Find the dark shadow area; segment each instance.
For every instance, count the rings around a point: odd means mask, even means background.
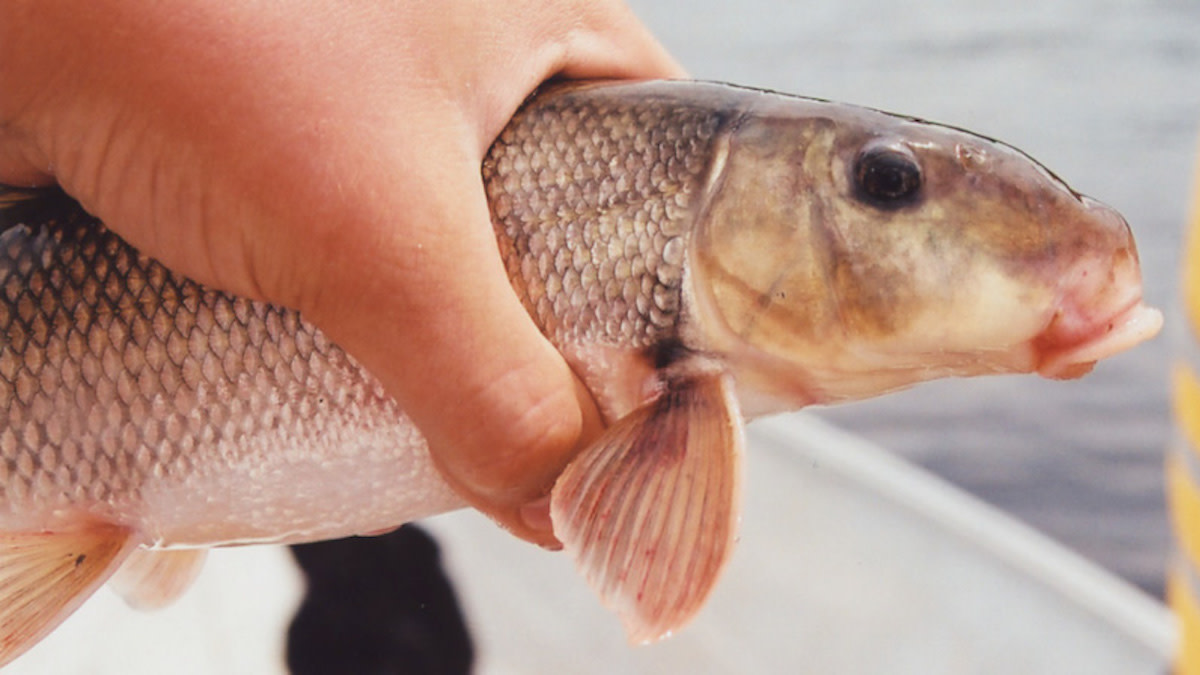
[[[441,566],[439,547],[430,536],[416,526],[406,525],[395,531],[376,537],[360,537],[292,546],[291,550],[307,580],[307,592],[288,631],[287,663],[292,675],[319,675],[353,673],[360,675],[453,675],[470,673],[474,657],[473,646],[455,593]]]

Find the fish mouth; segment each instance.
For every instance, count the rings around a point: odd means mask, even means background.
[[[1072,325],[1064,311],[1057,312],[1044,332],[1034,341],[1035,353],[1039,354],[1035,371],[1043,377],[1054,379],[1075,379],[1090,372],[1097,361],[1115,355],[1155,336],[1163,325],[1163,315],[1159,310],[1147,307],[1139,296],[1105,320],[1098,321],[1082,329]]]

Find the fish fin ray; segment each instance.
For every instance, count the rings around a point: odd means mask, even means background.
[[[739,517],[741,458],[743,444],[742,421],[726,375],[703,375],[672,382],[661,396],[617,421],[568,466],[553,488],[550,511],[556,534],[602,602],[619,614],[632,643],[653,642],[678,630],[698,612],[712,590],[733,549]]]
[[[24,533],[0,533],[0,666],[7,664],[47,635],[82,604],[112,573],[133,547],[129,529],[107,525],[99,525],[66,532]]]
[[[207,549],[152,550],[139,548],[133,551],[125,562],[109,581],[109,587],[121,596],[129,606],[141,610],[159,609],[172,603],[188,589],[202,570],[207,554]]]

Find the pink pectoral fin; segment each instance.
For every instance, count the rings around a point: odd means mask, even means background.
[[[133,547],[128,530],[119,527],[100,525],[67,532],[29,533],[0,533],[0,667],[14,659],[50,632],[81,604],[110,576]]]
[[[555,532],[601,600],[620,615],[631,641],[644,644],[667,636],[687,623],[701,609],[731,553],[739,517],[742,422],[726,376],[708,375],[673,381],[663,395],[616,422],[565,470],[552,492],[551,511]]]

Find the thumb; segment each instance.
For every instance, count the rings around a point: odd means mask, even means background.
[[[499,254],[475,154],[468,148],[429,152],[423,147],[421,158],[440,157],[442,166],[404,177],[409,189],[388,199],[390,212],[356,219],[373,224],[372,231],[339,240],[338,257],[327,262],[321,276],[323,289],[304,313],[380,378],[428,441],[431,457],[449,483],[469,502],[518,536],[545,545],[554,543],[547,519],[522,517],[522,506],[546,494],[582,439],[595,434],[602,424],[593,402],[561,356],[542,335],[512,289]],[[355,202],[369,209],[382,200],[368,199]],[[403,214],[403,228],[395,225],[397,213]]]

